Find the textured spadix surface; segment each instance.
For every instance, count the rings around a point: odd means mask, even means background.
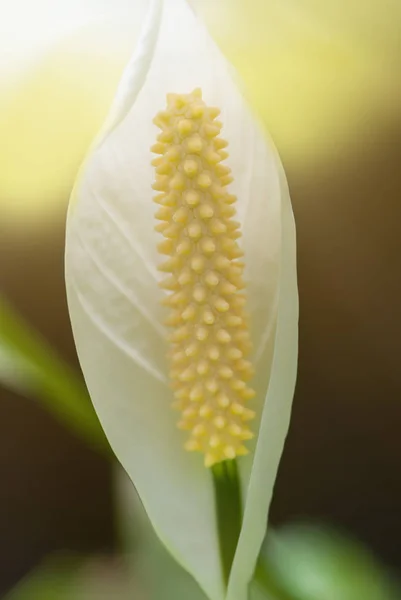
[[[249,454],[238,461],[244,500],[244,522],[231,575],[227,597],[244,600],[263,536],[272,490],[287,429],[295,379],[297,347],[297,302],[295,260],[295,234],[287,187],[278,158],[243,99],[227,63],[184,0],[152,3],[152,12],[138,48],[117,91],[114,107],[103,133],[84,164],[73,195],[67,226],[66,275],[69,309],[79,357],[91,397],[113,449],[134,482],[157,533],[179,562],[194,576],[211,600],[226,598],[221,570],[212,481],[200,455],[184,451],[185,433],[176,428],[176,414],[170,407],[174,397],[169,386],[168,333],[163,321],[165,313],[161,304],[165,292],[158,286],[164,275],[157,270],[161,258],[156,248],[161,234],[154,231],[156,204],[152,201],[154,176],[151,150],[159,130],[151,120],[164,107],[168,93],[187,94],[200,87],[206,104],[221,109],[222,133],[229,144],[233,181],[228,188],[237,198],[237,217],[243,234],[238,243],[245,256],[244,280],[246,285],[255,376],[252,383],[256,394],[250,405],[256,416],[251,425],[256,437],[248,443]]]
[[[183,415],[177,426],[191,433],[184,449],[204,452],[206,468],[221,461],[246,455],[248,451],[243,441],[252,439],[253,435],[247,424],[256,414],[245,405],[256,393],[247,383],[254,373],[249,357],[251,348],[243,272],[244,268],[243,253],[237,240],[241,237],[240,223],[232,218],[236,215],[236,197],[228,192],[227,186],[233,182],[230,168],[223,162],[229,155],[225,149],[229,144],[220,135],[223,124],[215,118],[221,113],[217,107],[208,107],[203,100],[201,88],[197,88],[190,94],[168,94],[167,109],[158,113],[154,122],[161,130],[151,150],[160,156],[151,161],[156,171],[156,180],[152,186],[158,193],[152,199],[160,206],[155,215],[159,222],[154,228],[165,237],[157,246],[159,252],[169,257],[158,265],[158,270],[169,274],[158,284],[170,294],[163,301],[171,310],[165,323],[173,330],[169,336],[170,378],[176,400],[173,404]]]

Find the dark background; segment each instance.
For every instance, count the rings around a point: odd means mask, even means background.
[[[272,524],[307,518],[336,525],[366,543],[387,564],[397,568],[401,565],[401,486],[400,482],[401,426],[401,127],[392,126],[368,142],[350,159],[311,164],[301,172],[286,164],[297,224],[300,307],[300,342],[299,373],[291,426],[277,482],[271,514]],[[111,465],[42,409],[38,402],[0,388],[0,593],[13,584],[47,555],[55,550],[110,551],[115,543]],[[57,221],[41,229],[0,227],[0,285],[1,291],[70,363],[77,365],[65,302],[63,275],[64,206]]]

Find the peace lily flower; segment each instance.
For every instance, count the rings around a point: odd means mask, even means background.
[[[93,403],[112,447],[135,485],[156,532],[175,558],[191,573],[211,600],[245,600],[264,534],[272,490],[288,426],[295,379],[297,348],[297,302],[294,224],[287,186],[280,162],[263,129],[243,99],[232,69],[184,0],[153,1],[138,46],[119,85],[111,112],[82,168],[70,203],[66,245],[66,279],[69,309],[80,362]],[[219,519],[226,518],[237,498],[229,497],[224,508],[220,504],[217,471],[234,472],[237,465],[243,503],[239,536],[228,572],[223,558]]]

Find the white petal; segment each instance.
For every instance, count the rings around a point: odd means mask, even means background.
[[[279,167],[281,187],[281,250],[279,292],[279,303],[272,369],[251,470],[241,533],[231,573],[227,600],[246,600],[248,584],[252,578],[260,548],[265,534],[266,518],[271,500],[277,471],[289,425],[291,408],[295,385],[297,364],[298,332],[298,301],[296,263],[296,242],[295,227],[288,188],[284,173],[277,159]]]
[[[259,419],[267,386],[275,334],[281,243],[281,188],[274,154],[267,145],[260,127],[243,101],[228,65],[184,0],[168,0],[165,4],[159,30],[156,12],[140,51],[150,67],[144,82],[143,62],[134,59],[128,68],[117,97],[117,105],[96,147],[83,168],[70,210],[67,232],[66,273],[69,306],[79,357],[92,399],[113,449],[135,484],[157,533],[180,563],[193,575],[211,600],[219,600],[224,597],[216,529],[214,500],[210,474],[203,466],[202,457],[186,453],[182,448],[184,437],[175,427],[176,416],[170,408],[171,393],[167,386],[166,343],[162,326],[161,293],[157,285],[156,265],[160,259],[156,252],[158,237],[153,231],[154,219],[151,184],[154,178],[149,147],[155,142],[157,128],[150,123],[153,116],[165,106],[165,95],[170,92],[187,93],[201,86],[205,102],[220,107],[224,136],[229,142],[230,157],[228,161],[234,176],[232,191],[238,195],[238,213],[244,227],[243,241],[247,264],[246,273],[251,299],[250,309],[254,316],[253,337],[262,375],[257,380]],[[251,526],[251,535],[244,531],[251,558],[244,558],[240,547],[233,574],[240,590],[246,585],[249,566],[260,547],[259,532],[255,535]],[[279,450],[268,447],[278,441],[263,438],[257,448],[257,457],[268,448],[273,482],[283,442],[279,434]],[[241,465],[243,490],[247,493],[252,467],[252,458]],[[147,60],[153,51],[153,34],[157,29],[158,37],[152,61]],[[257,506],[258,515],[263,508],[265,520],[268,506],[266,502]],[[275,398],[267,413],[274,411],[280,398]],[[249,498],[255,507],[255,494],[251,485]],[[248,528],[249,510],[247,501],[244,522]],[[260,486],[252,476],[253,488]],[[135,100],[131,110],[127,113],[127,106]],[[264,413],[262,431],[266,428]]]
[[[117,502],[117,507],[122,529],[121,533],[125,544],[126,558],[132,559],[132,567],[135,571],[135,581],[147,600],[208,600],[192,577],[183,569],[177,563],[159,541],[153,529],[135,488],[130,480],[122,470],[116,470],[114,474],[115,478],[115,491]]]

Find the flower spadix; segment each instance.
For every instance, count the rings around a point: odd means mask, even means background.
[[[159,252],[170,257],[158,266],[159,270],[171,274],[160,282],[160,286],[171,293],[163,301],[171,309],[166,323],[172,328],[170,356],[171,367],[170,376],[176,399],[174,406],[181,411],[180,429],[191,431],[185,449],[204,452],[206,467],[227,459],[233,459],[248,452],[243,442],[254,437],[246,422],[254,418],[254,412],[246,407],[246,401],[254,397],[255,391],[246,384],[253,374],[252,364],[247,359],[251,349],[243,274],[242,250],[236,240],[241,236],[239,221],[234,220],[236,197],[229,193],[227,187],[232,181],[231,170],[225,163],[227,141],[219,135],[223,124],[215,119],[221,113],[217,107],[208,107],[202,99],[202,90],[198,89],[187,95],[171,94],[167,96],[167,109],[158,113],[153,122],[162,130],[152,150],[160,156],[152,161],[156,171],[156,180],[152,187],[159,192],[153,199],[160,207],[156,214],[159,223],[155,229],[166,238],[158,244]]]
[[[71,200],[67,225],[66,276],[69,309],[79,358],[92,400],[113,449],[133,481],[155,529],[174,557],[191,573],[211,600],[245,600],[264,533],[267,513],[288,424],[295,379],[297,330],[297,304],[293,218],[285,179],[276,154],[242,96],[229,65],[184,0],[153,1],[140,43],[121,81],[110,116],[82,168]],[[243,500],[243,523],[228,583],[224,584],[212,476],[208,466],[237,457]]]

